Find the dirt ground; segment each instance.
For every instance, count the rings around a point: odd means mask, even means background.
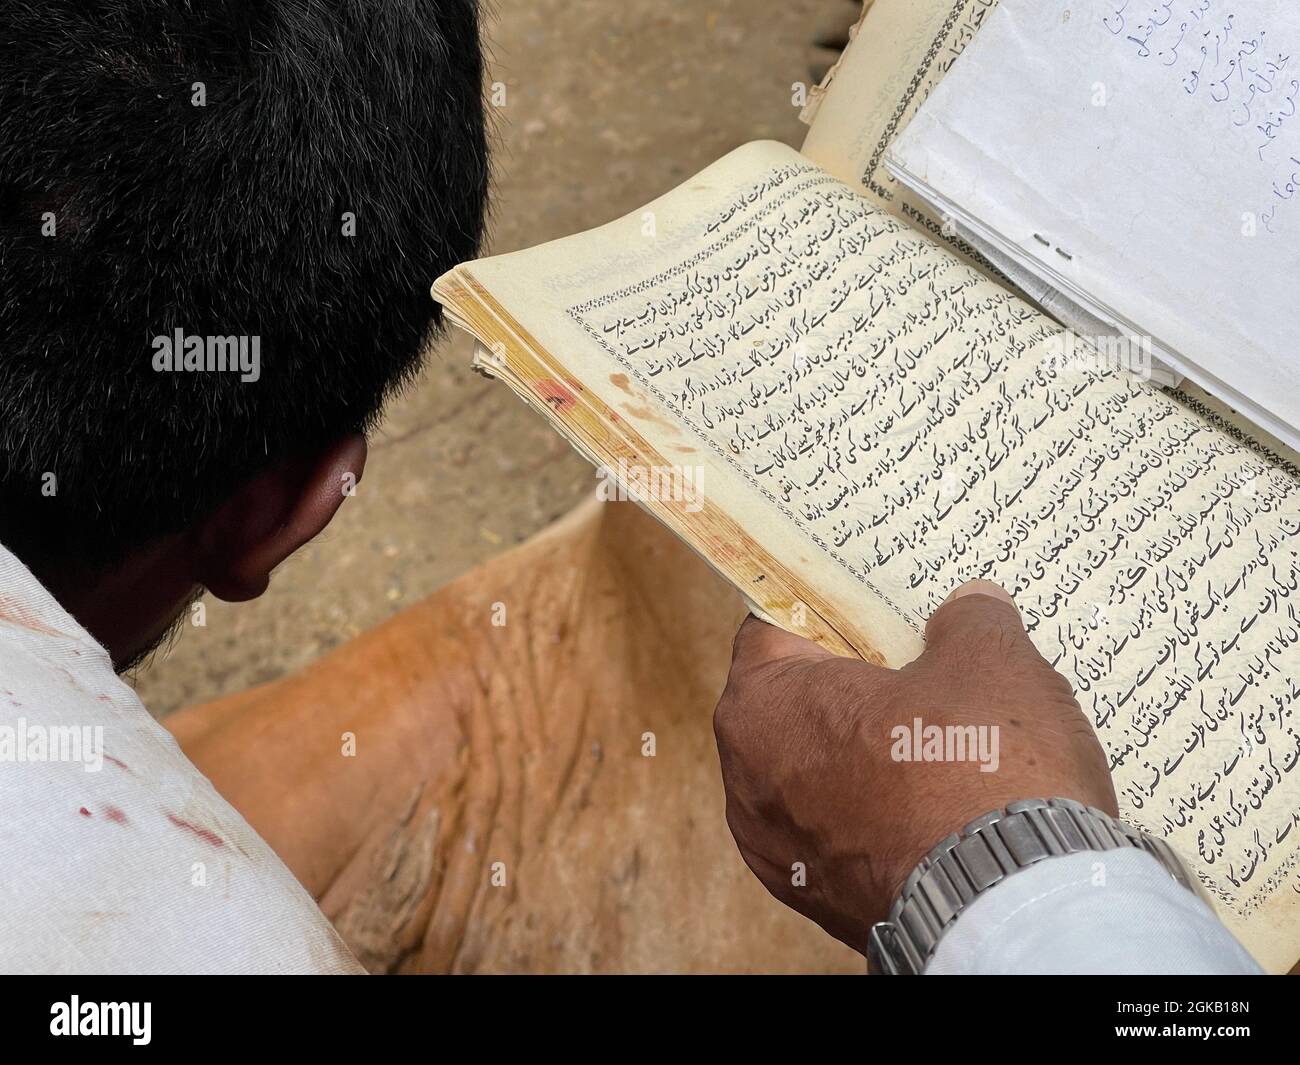
[[[851,5],[837,0],[497,0],[489,28],[489,80],[506,86],[506,103],[496,111],[495,205],[490,251],[514,250],[604,223],[663,193],[735,146],[764,137],[800,145],[804,131],[791,100],[793,82],[808,82],[814,35]],[[594,471],[504,388],[467,371],[471,348],[464,336],[447,335],[436,345],[420,383],[395,405],[374,440],[364,482],[325,535],[285,565],[261,601],[233,606],[207,598],[205,628],[186,626],[176,644],[140,670],[134,680],[146,704],[158,715],[291,673],[479,563],[528,537],[596,489]]]

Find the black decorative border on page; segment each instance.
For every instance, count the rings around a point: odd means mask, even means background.
[[[804,520],[763,485],[725,448],[712,439],[688,411],[680,410],[645,374],[641,368],[624,357],[583,317],[590,311],[662,284],[692,269],[756,227],[770,212],[797,194],[821,185],[842,185],[838,180],[813,167],[801,168],[810,177],[789,188],[731,232],[677,265],[652,277],[569,308],[565,311],[611,358],[627,371],[668,410],[680,418],[699,440],[722,459],[794,525],[825,554],[836,562],[918,633],[922,632],[922,626],[878,587],[856,566],[831,547],[805,524]],[[900,231],[907,228],[893,218],[882,218]],[[860,198],[846,191],[845,195],[861,202]]]
[[[954,26],[966,13],[971,4],[978,0],[960,0],[943,24],[911,82],[900,100],[892,117],[884,130],[862,178],[864,185],[887,201],[892,201],[895,195],[874,180],[885,152],[895,138],[904,114],[910,106]]]
[[[861,178],[863,185],[887,202],[894,202],[896,193],[874,180],[882,159],[897,134],[903,117],[930,71],[954,25],[967,14],[972,3],[986,3],[988,0],[960,0],[946,19],[886,126]],[[1032,303],[1034,299],[1024,292],[978,249],[958,235],[946,233],[934,221],[908,205],[904,205],[903,211],[916,227],[922,228],[936,241],[954,248],[976,263],[988,274]]]
[[[1300,468],[1294,462],[1257,439],[1250,436],[1220,412],[1180,388],[1163,389],[1173,401],[1204,419],[1248,450],[1300,480]]]

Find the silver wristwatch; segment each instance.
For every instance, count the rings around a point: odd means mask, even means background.
[[[873,925],[868,942],[869,971],[889,975],[921,973],[934,953],[941,937],[966,907],[1001,880],[1048,857],[1087,851],[1104,851],[1133,847],[1150,853],[1178,883],[1201,895],[1200,885],[1167,844],[1097,810],[1070,799],[1023,800],[983,816],[940,843],[924,857],[905,882],[886,920]]]

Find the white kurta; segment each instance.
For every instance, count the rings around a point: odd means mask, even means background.
[[[182,754],[172,736],[151,717],[132,690],[114,674],[108,655],[11,553],[0,547],[0,971],[23,973],[350,973],[362,971],[316,903],[272,850]]]

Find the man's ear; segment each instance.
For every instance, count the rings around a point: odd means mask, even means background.
[[[362,477],[367,453],[366,439],[361,434],[350,434],[323,450],[286,459],[260,473],[229,498],[196,531],[197,579],[219,599],[235,602],[255,598],[267,590],[272,570],[323,530]]]

